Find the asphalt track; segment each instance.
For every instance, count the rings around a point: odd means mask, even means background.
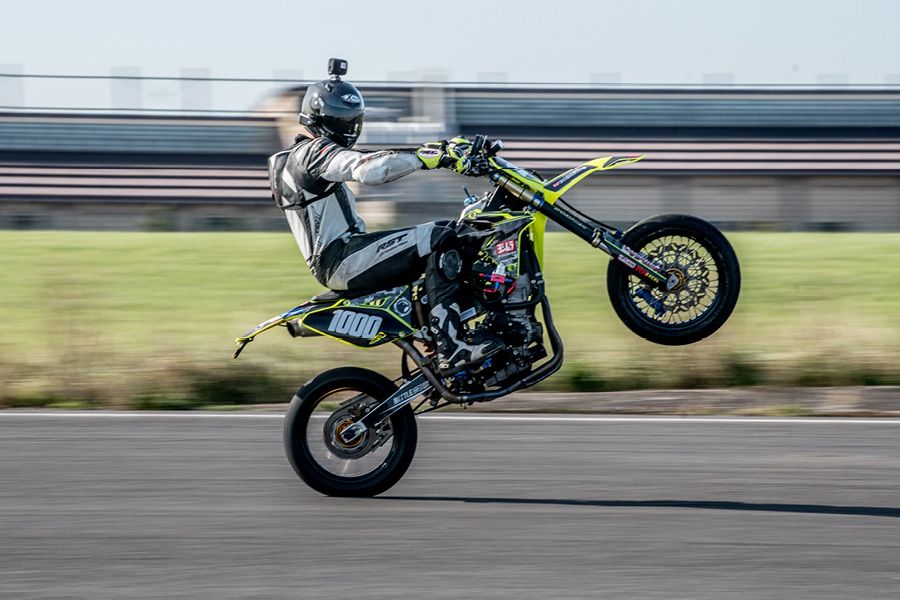
[[[0,413],[0,598],[41,598],[641,598],[676,599],[771,598],[900,598],[900,420],[882,420],[600,418],[511,416],[420,420],[420,450],[407,477],[383,497],[369,500],[324,498],[305,487],[289,468],[281,448],[281,422],[277,415],[130,414],[99,415]]]

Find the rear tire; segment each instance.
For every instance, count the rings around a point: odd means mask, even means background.
[[[639,222],[625,232],[622,242],[634,251],[644,253],[684,279],[680,291],[669,293],[646,287],[633,271],[617,260],[611,260],[607,273],[608,293],[615,312],[626,326],[638,335],[652,342],[665,345],[683,345],[693,343],[709,336],[721,327],[731,315],[739,296],[741,279],[738,261],[733,249],[722,233],[712,225],[698,218],[684,215],[658,215]]]
[[[333,496],[369,497],[382,493],[399,481],[412,462],[417,442],[417,429],[414,413],[409,405],[389,417],[381,428],[370,428],[356,446],[343,444],[334,435],[352,416],[349,411],[356,409],[364,411],[393,394],[397,388],[391,381],[378,373],[363,368],[343,367],[323,372],[302,387],[292,399],[284,421],[284,445],[287,456],[295,471],[306,484],[323,494]],[[390,433],[386,440],[372,450],[365,450],[371,441],[385,436],[384,431]],[[357,475],[351,471],[363,471]],[[326,399],[332,404],[323,404]]]

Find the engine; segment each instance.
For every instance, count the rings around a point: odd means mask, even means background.
[[[534,317],[534,307],[514,310],[491,310],[481,325],[500,337],[506,344],[506,350],[494,358],[496,362],[492,366],[492,374],[484,380],[485,385],[490,386],[502,385],[517,377],[521,377],[530,372],[533,363],[547,356],[543,343],[543,325]],[[516,281],[515,286],[506,298],[508,304],[523,303],[529,299],[533,290],[529,274],[523,274]]]
[[[472,377],[486,387],[503,386],[529,373],[534,363],[548,356],[543,344],[543,326],[535,317],[536,295],[543,292],[535,286],[536,261],[529,240],[520,234],[531,219],[483,240],[480,252],[473,262],[469,278],[471,295],[474,301],[474,313],[484,317],[470,321],[470,327],[473,332],[484,329],[498,336],[506,345],[505,349],[491,357]]]

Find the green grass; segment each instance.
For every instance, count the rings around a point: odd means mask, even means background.
[[[378,368],[393,376],[398,372],[398,352],[393,347],[364,351],[324,339],[294,340],[281,330],[263,335],[235,362],[230,359],[233,338],[268,317],[296,305],[321,289],[310,276],[292,239],[288,234],[209,233],[0,232],[0,403],[23,405],[76,402],[172,408],[283,400],[316,371],[347,363]],[[544,387],[580,390],[737,385],[900,384],[900,234],[815,234],[743,233],[730,235],[742,265],[744,284],[741,299],[731,321],[711,339],[682,348],[659,347],[635,337],[617,320],[610,307],[604,286],[606,257],[566,233],[548,235],[545,272],[555,317],[567,347],[567,365]]]

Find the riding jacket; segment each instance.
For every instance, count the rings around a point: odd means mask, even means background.
[[[398,231],[407,233],[396,242],[386,245],[381,231],[376,237],[382,241],[367,252],[359,254],[371,237],[374,243],[376,234],[365,234],[365,222],[357,215],[355,197],[345,182],[353,181],[368,185],[378,185],[398,179],[422,168],[422,162],[414,153],[398,151],[356,151],[345,148],[323,137],[313,138],[298,136],[296,145],[269,158],[269,176],[273,195],[284,212],[295,239],[313,275],[322,283],[332,289],[353,289],[352,280],[372,266],[396,255],[405,253],[414,257],[425,257],[430,253],[433,223]],[[351,247],[359,256],[348,256]],[[352,236],[358,237],[350,244]]]

